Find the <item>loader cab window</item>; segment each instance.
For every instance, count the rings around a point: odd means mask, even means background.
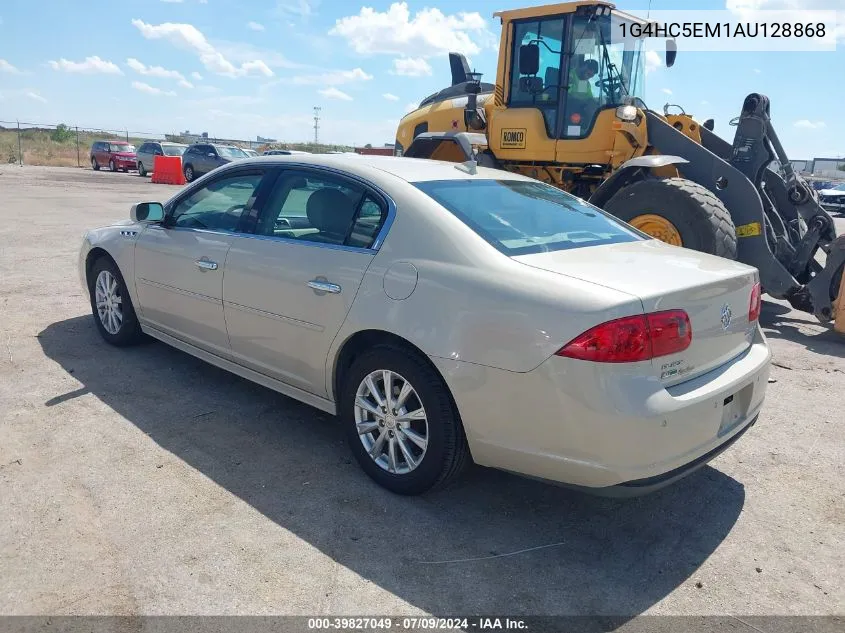
[[[536,107],[542,112],[549,137],[554,136],[555,122],[560,96],[562,48],[564,39],[564,18],[553,18],[515,22],[509,95],[508,105],[512,107]],[[525,67],[525,60],[520,58],[538,54],[539,62],[536,72],[521,72]],[[531,52],[532,47],[537,53]]]
[[[624,31],[620,27],[621,18],[617,15],[603,16],[590,20],[585,16],[577,16],[573,18],[567,85],[567,97],[561,134],[562,138],[584,138],[591,132],[596,117],[601,110],[620,106],[626,96],[643,98],[644,62],[643,39],[623,39],[618,35]]]

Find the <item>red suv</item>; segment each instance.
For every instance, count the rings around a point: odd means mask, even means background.
[[[117,171],[120,169],[126,172],[137,169],[136,148],[128,142],[120,141],[97,141],[92,144],[90,159],[91,165],[94,170],[99,170],[101,166],[107,166],[112,171]]]

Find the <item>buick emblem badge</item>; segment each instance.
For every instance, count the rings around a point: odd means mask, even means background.
[[[720,319],[723,330],[727,331],[731,325],[732,317],[732,312],[729,304],[725,304],[721,310],[721,315]]]

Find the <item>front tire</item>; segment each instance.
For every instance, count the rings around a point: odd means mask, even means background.
[[[96,326],[103,339],[109,344],[122,347],[136,344],[142,340],[143,336],[132,302],[122,275],[113,260],[105,256],[95,260],[88,278],[90,302]]]
[[[730,259],[737,259],[737,241],[735,227],[730,214],[721,201],[709,190],[699,184],[683,178],[642,180],[625,187],[615,194],[604,207],[607,212],[641,230],[668,243]]]
[[[117,172],[117,168],[116,163],[112,160],[110,160],[109,163],[109,167],[110,171],[115,172]]]
[[[350,448],[364,471],[378,484],[398,494],[414,495],[447,485],[459,475],[468,458],[469,454],[461,422],[444,381],[432,367],[416,354],[389,345],[380,345],[357,357],[346,374],[341,391],[339,411]]]
[[[138,171],[140,176],[142,177],[146,177],[147,173],[145,168],[142,162],[139,161],[138,166]]]
[[[195,173],[191,164],[185,165],[183,173],[187,182],[192,182],[195,178]]]

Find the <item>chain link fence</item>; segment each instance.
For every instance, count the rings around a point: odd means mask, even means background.
[[[0,164],[78,167],[88,166],[90,159],[90,151],[93,143],[100,140],[125,141],[137,146],[147,141],[158,140],[190,144],[196,142],[221,143],[261,151],[268,148],[297,149],[319,153],[334,151],[349,151],[351,147],[339,145],[317,145],[310,143],[291,143],[229,139],[184,133],[165,133],[107,129],[61,124],[48,124],[0,120]]]

